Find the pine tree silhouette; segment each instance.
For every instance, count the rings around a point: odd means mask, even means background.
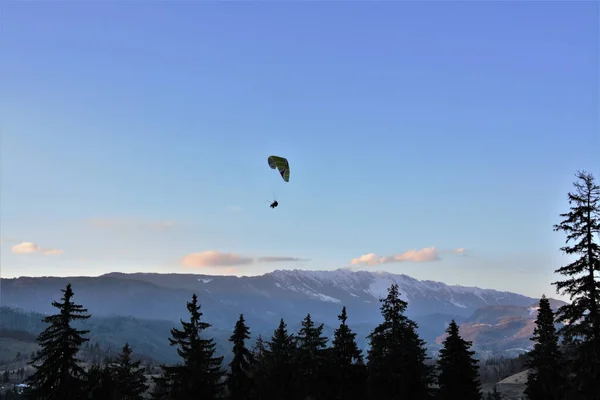
[[[51,305],[59,310],[58,314],[47,316],[42,321],[50,325],[38,336],[37,341],[41,348],[33,359],[28,363],[37,371],[27,379],[31,388],[25,393],[28,398],[39,400],[59,400],[68,399],[77,400],[87,397],[84,389],[86,385],[86,373],[80,364],[80,360],[76,357],[81,346],[90,339],[82,337],[90,331],[76,329],[70,324],[74,321],[86,320],[90,317],[86,309],[72,301],[73,293],[70,282],[63,291],[61,302],[53,301]]]
[[[400,298],[398,285],[394,283],[390,287],[386,298],[380,300],[382,304],[381,311],[384,321],[374,329],[368,337],[371,347],[368,352],[369,388],[370,397],[378,400],[427,399],[430,394],[429,386],[432,382],[432,368],[425,364],[426,356],[425,342],[420,339],[416,331],[418,325],[404,315],[408,304]]]
[[[533,350],[529,352],[529,358],[526,365],[530,370],[527,381],[527,385],[525,392],[529,400],[558,400],[565,399],[566,391],[566,381],[563,373],[562,362],[562,355],[559,349],[559,338],[554,324],[555,318],[548,299],[543,295],[539,303],[539,308],[536,320],[536,325],[531,340],[535,342]]]
[[[344,306],[341,313],[338,317],[340,325],[334,332],[334,336],[332,342],[332,346],[329,352],[330,370],[328,377],[331,383],[330,398],[335,400],[358,399],[363,399],[365,396],[364,385],[365,387],[366,369],[364,365],[362,353],[356,342],[356,333],[353,333],[350,328],[346,323],[347,317],[346,307]]]
[[[568,294],[572,303],[561,306],[557,312],[556,321],[567,322],[559,331],[568,345],[573,343],[575,350],[573,357],[577,360],[570,364],[574,389],[581,395],[591,398],[597,396],[600,377],[600,245],[597,240],[600,232],[600,188],[591,174],[579,171],[576,175],[578,180],[574,183],[575,191],[568,193],[570,212],[559,215],[565,219],[553,227],[555,231],[563,231],[567,234],[566,245],[560,249],[568,255],[576,255],[580,257],[569,264],[554,271],[569,278],[555,282],[557,293]]]
[[[261,368],[262,373],[260,389],[260,398],[263,400],[282,400],[280,399],[293,400],[296,396],[294,383],[295,381],[294,367],[295,341],[294,336],[288,333],[286,324],[282,318],[278,327],[274,332],[266,347]]]
[[[229,365],[230,371],[227,375],[227,386],[229,394],[229,399],[234,400],[249,400],[256,397],[255,389],[253,383],[252,374],[252,370],[254,366],[254,359],[253,355],[244,343],[250,338],[250,331],[244,320],[243,314],[240,314],[239,318],[235,325],[233,333],[229,339],[233,346],[232,351],[234,355],[232,360]]]
[[[190,314],[189,323],[181,320],[182,330],[175,328],[171,329],[172,338],[168,338],[171,346],[177,346],[177,353],[184,360],[182,364],[170,366],[162,365],[164,375],[157,379],[159,385],[168,386],[169,399],[180,400],[200,398],[204,400],[212,400],[218,398],[224,386],[220,379],[225,375],[221,365],[223,358],[215,356],[215,345],[214,339],[201,338],[201,334],[212,325],[201,320],[202,314],[195,293],[187,304],[187,308]]]
[[[324,370],[325,362],[325,350],[327,346],[327,337],[322,336],[323,324],[316,326],[310,315],[309,313],[301,323],[301,328],[296,336],[297,341],[296,362],[296,384],[297,388],[295,394],[301,399],[308,397],[315,399],[323,398],[324,388],[324,383],[319,379]]]
[[[457,399],[472,400],[479,400],[482,396],[478,370],[478,361],[473,357],[475,352],[470,350],[472,343],[463,339],[459,334],[459,328],[453,319],[446,330],[447,336],[443,343],[443,347],[439,352],[439,357],[438,364],[440,371],[438,378],[438,382],[439,388],[437,398],[447,400]]]
[[[147,380],[144,374],[146,370],[141,367],[141,361],[132,361],[131,356],[132,350],[127,342],[122,349],[121,353],[117,357],[114,363],[111,364],[110,369],[112,375],[115,383],[117,396],[119,400],[140,400],[144,398],[144,393],[148,390]]]

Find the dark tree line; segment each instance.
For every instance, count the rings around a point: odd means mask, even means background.
[[[308,313],[298,333],[289,332],[283,318],[270,338],[259,337],[253,347],[249,347],[250,330],[241,314],[230,338],[234,358],[225,369],[223,358],[215,354],[216,343],[204,333],[211,325],[205,321],[196,294],[187,305],[189,319],[180,321],[181,327],[172,329],[169,343],[177,349],[181,361],[174,365],[160,365],[160,375],[148,380],[139,361],[131,361],[132,350],[127,343],[115,361],[92,365],[85,369],[77,353],[87,342],[88,331],[73,329],[71,321],[90,318],[85,308],[72,302],[73,290],[68,283],[60,302],[52,302],[59,312],[44,319],[48,326],[36,339],[42,348],[30,363],[36,372],[27,379],[31,387],[24,393],[31,399],[113,399],[126,400],[141,399],[149,389],[154,400],[204,399],[293,400],[365,399],[369,400],[482,399],[479,369],[469,342],[462,339],[457,324],[452,320],[438,358],[434,363],[426,354],[425,343],[417,334],[417,324],[406,316],[407,303],[401,299],[397,284],[391,285],[386,298],[382,299],[380,309],[383,320],[368,336],[370,346],[365,356],[357,346],[354,334],[346,323],[348,318],[346,307],[342,308],[331,346],[327,346],[328,338],[323,335],[323,324],[317,324]],[[553,228],[567,233],[567,245],[560,250],[580,258],[555,271],[568,279],[554,283],[558,291],[570,295],[573,303],[560,307],[555,315],[546,296],[541,297],[533,338],[534,348],[524,359],[529,370],[526,393],[528,399],[567,400],[600,399],[600,283],[597,275],[600,270],[600,247],[597,242],[600,226],[600,188],[589,174],[579,173],[575,193],[569,193],[570,211],[560,215],[566,219]],[[486,398],[501,398],[495,388]],[[556,322],[564,323],[560,330],[556,329]]]
[[[174,365],[160,365],[161,373],[148,379],[139,361],[132,361],[132,348],[127,343],[115,360],[92,364],[86,368],[79,357],[79,351],[87,346],[87,330],[76,330],[71,325],[71,321],[91,317],[83,306],[74,303],[72,286],[68,284],[60,301],[52,302],[59,312],[44,319],[48,326],[37,338],[41,349],[29,363],[36,370],[27,380],[29,386],[24,394],[27,398],[42,400],[67,399],[137,400],[149,393],[153,399],[162,400],[196,399],[267,400],[406,399],[452,399],[460,393],[463,399],[481,399],[477,362],[468,342],[461,339],[456,323],[451,323],[437,365],[427,357],[424,341],[419,338],[416,323],[404,315],[408,304],[401,299],[397,284],[390,285],[386,299],[381,299],[382,322],[369,336],[371,345],[365,357],[356,342],[356,335],[347,324],[347,309],[343,307],[339,316],[340,326],[335,330],[331,347],[323,333],[323,324],[317,324],[309,313],[304,319],[298,332],[290,333],[283,318],[268,340],[259,337],[253,347],[249,347],[250,330],[241,313],[229,340],[232,345],[233,358],[226,369],[222,364],[224,357],[216,355],[214,339],[207,337],[204,331],[212,325],[205,321],[196,294],[187,305],[189,319],[180,321],[181,327],[171,329],[170,344],[176,348],[181,361]]]

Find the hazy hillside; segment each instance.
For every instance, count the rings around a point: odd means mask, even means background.
[[[478,309],[469,317],[465,319],[459,324],[460,332],[464,339],[469,340],[476,344],[479,351],[496,353],[500,352],[517,354],[531,348],[532,344],[530,338],[533,334],[537,312],[537,302],[528,307],[510,306],[485,306]],[[555,311],[563,302],[554,299],[550,304]],[[436,338],[435,342],[441,344],[446,335],[443,334]]]
[[[68,282],[72,282],[76,302],[84,305],[94,317],[94,333],[107,343],[121,345],[125,335],[138,342],[138,350],[163,359],[174,352],[163,347],[171,327],[178,324],[179,319],[188,317],[185,305],[193,293],[198,294],[205,318],[221,336],[220,345],[228,348],[226,341],[240,313],[243,313],[255,337],[259,334],[270,336],[282,317],[294,332],[308,312],[314,320],[325,324],[326,333],[331,336],[338,324],[337,317],[343,304],[348,308],[349,323],[357,333],[357,338],[362,346],[366,345],[366,337],[380,320],[379,301],[393,282],[399,285],[402,297],[409,302],[407,314],[419,324],[419,333],[434,350],[439,346],[436,341],[453,318],[464,325],[465,334],[475,342],[476,349],[501,351],[526,344],[513,342],[516,329],[520,332],[517,336],[526,338],[531,330],[527,323],[530,307],[538,300],[514,293],[469,287],[453,286],[438,282],[420,281],[405,275],[362,271],[354,272],[346,270],[326,271],[279,271],[254,277],[212,276],[188,274],[133,274],[113,273],[97,277],[77,277],[61,278],[53,277],[2,279],[0,299],[3,305],[43,313],[55,312],[50,302],[60,299],[61,291]],[[522,320],[506,320],[498,326],[497,318],[522,318]],[[31,332],[31,321],[23,321]]]

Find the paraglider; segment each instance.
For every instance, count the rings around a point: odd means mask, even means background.
[[[271,169],[278,169],[279,172],[282,178],[285,182],[289,182],[290,172],[289,161],[285,158],[273,155],[268,157],[268,164]],[[277,200],[275,200],[270,204],[271,209],[277,208],[278,204]]]

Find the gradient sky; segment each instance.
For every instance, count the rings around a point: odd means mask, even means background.
[[[569,205],[566,199],[578,168],[600,175],[598,2],[168,2],[54,2],[4,3],[1,11],[0,60],[1,196],[2,276],[95,275],[111,271],[193,272],[253,275],[284,268],[331,269],[351,266],[351,260],[372,253],[370,260],[394,262],[353,267],[402,273],[418,278],[555,297],[553,270],[568,261],[559,251],[565,235],[551,231]],[[270,154],[286,156],[292,165],[289,185],[266,165]],[[257,262],[260,257],[301,258],[297,261]],[[274,211],[267,206],[274,197],[281,203]]]

